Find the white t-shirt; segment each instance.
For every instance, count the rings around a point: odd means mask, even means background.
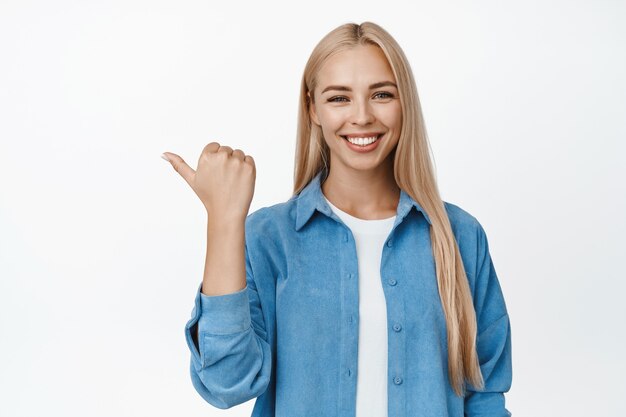
[[[387,370],[388,356],[387,317],[386,302],[381,281],[380,269],[383,245],[390,232],[395,220],[395,216],[386,219],[370,220],[359,219],[339,209],[326,199],[333,212],[351,229],[356,245],[358,263],[359,307],[358,367],[357,376],[356,417],[386,417],[388,408],[387,385],[389,379]]]

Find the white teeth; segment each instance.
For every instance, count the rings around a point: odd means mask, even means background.
[[[361,146],[365,146],[375,142],[378,136],[372,136],[374,137],[362,138],[347,138],[347,140],[354,144]]]

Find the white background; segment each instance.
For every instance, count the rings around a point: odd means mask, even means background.
[[[626,4],[622,1],[411,1],[315,1],[308,4],[255,2],[213,5],[210,1],[1,1],[0,17],[0,416],[249,416],[254,400],[225,411],[210,406],[193,390],[189,374],[189,352],[183,333],[203,271],[207,222],[203,206],[185,182],[160,155],[164,150],[180,154],[195,169],[202,148],[212,140],[240,149],[256,158],[257,180],[251,211],[286,200],[291,196],[299,84],[306,59],[320,38],[339,24],[372,20],[387,29],[401,44],[415,73],[444,200],[457,204],[476,217],[484,227],[512,321],[513,386],[505,398],[514,416],[621,416],[626,370],[624,255],[626,100]]]

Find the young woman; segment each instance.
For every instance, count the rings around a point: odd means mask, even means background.
[[[490,254],[484,229],[474,217],[456,205],[441,200],[434,175],[417,90],[408,61],[396,41],[377,24],[345,24],[327,34],[314,49],[304,71],[301,89],[297,141],[294,194],[288,201],[248,213],[253,194],[256,172],[253,158],[214,141],[204,148],[195,172],[175,153],[164,154],[200,198],[208,212],[208,240],[204,278],[198,289],[192,316],[184,329],[191,354],[190,372],[193,386],[206,401],[218,408],[228,408],[257,397],[252,416],[456,416],[508,416],[504,396],[512,384],[510,319]]]

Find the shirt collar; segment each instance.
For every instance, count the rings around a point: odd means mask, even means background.
[[[301,191],[296,197],[296,219],[295,226],[297,232],[308,222],[316,210],[332,218],[332,210],[326,201],[321,190],[321,177],[324,171],[320,171]],[[411,197],[404,190],[400,189],[400,196],[394,227],[407,215],[412,207],[415,207],[417,211],[422,213],[428,223],[432,224],[426,211]]]

